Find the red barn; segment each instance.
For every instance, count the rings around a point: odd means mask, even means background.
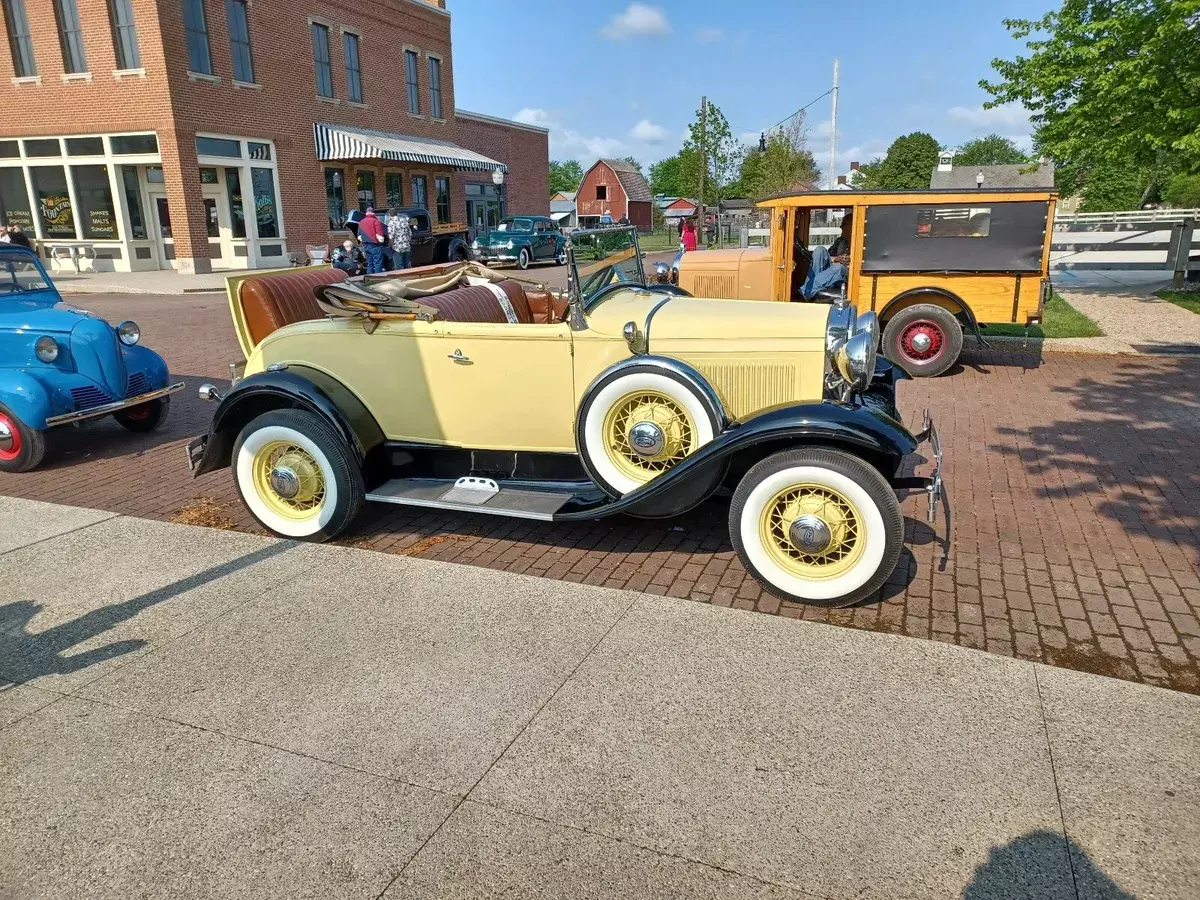
[[[624,216],[641,231],[648,232],[652,229],[652,194],[647,179],[632,165],[623,159],[600,159],[586,172],[577,192],[576,204],[579,227],[597,226],[607,210],[615,222]]]

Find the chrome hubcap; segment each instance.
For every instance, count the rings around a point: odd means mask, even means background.
[[[640,455],[644,457],[655,457],[663,451],[666,439],[663,430],[658,424],[648,421],[641,421],[631,427],[628,434],[628,439],[631,447]]]
[[[911,338],[912,349],[918,353],[926,353],[932,345],[932,339],[929,334],[923,332],[919,332]]]
[[[832,542],[832,532],[828,524],[819,516],[812,514],[803,514],[794,520],[789,529],[789,538],[792,544],[800,551],[807,554],[820,554],[827,550]]]
[[[290,500],[296,498],[300,491],[301,483],[300,478],[294,470],[287,466],[276,466],[271,471],[269,477],[271,486],[278,496],[286,500]]]
[[[0,419],[0,451],[6,451],[11,450],[14,444],[13,435],[12,431],[7,422]]]

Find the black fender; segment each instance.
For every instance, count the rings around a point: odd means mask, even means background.
[[[916,450],[919,441],[902,423],[875,405],[840,403],[829,400],[804,404],[783,404],[730,424],[721,434],[690,457],[637,490],[613,501],[596,500],[575,502],[556,515],[555,520],[590,519],[618,513],[656,517],[682,512],[704,499],[695,497],[688,486],[711,477],[712,467],[736,465],[743,469],[772,453],[795,448],[817,446],[843,450],[870,461],[891,482],[902,458]]]
[[[460,234],[448,237],[435,238],[435,244],[433,258],[434,263],[453,262],[456,251],[461,249],[467,260],[472,258],[468,242]]]
[[[927,294],[938,296],[958,307],[959,312],[965,317],[978,343],[985,348],[989,346],[983,337],[978,323],[969,305],[956,294],[946,289],[934,286],[907,289],[891,299],[879,313],[880,322],[885,322],[889,316],[888,310],[893,308],[897,304],[905,300],[918,295]]]
[[[361,466],[373,449],[383,444],[385,435],[373,416],[357,396],[335,378],[321,371],[301,365],[289,365],[283,369],[258,373],[244,378],[221,400],[213,416],[202,456],[193,471],[194,477],[230,465],[234,442],[244,426],[257,416],[270,410],[284,408],[303,409],[322,417],[353,451]]]

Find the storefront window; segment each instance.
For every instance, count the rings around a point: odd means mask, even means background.
[[[159,152],[156,136],[152,133],[142,135],[118,135],[110,138],[111,151],[115,155],[155,154]]]
[[[83,237],[91,239],[114,240],[118,238],[116,216],[107,167],[102,165],[71,166],[76,198],[79,205],[79,218]]]
[[[251,168],[252,187],[255,205],[258,238],[276,238],[280,237],[277,205],[272,168]]]
[[[103,139],[99,137],[86,137],[84,138],[66,138],[66,151],[69,156],[104,156]]]
[[[76,237],[74,218],[68,190],[65,169],[61,166],[37,166],[29,169],[38,205],[38,211],[41,221],[43,234],[48,238],[67,238],[72,239]]]
[[[450,221],[450,183],[449,178],[443,177],[436,177],[435,182],[437,217],[439,223],[446,223]]]
[[[15,158],[19,157],[19,149],[17,141],[13,140],[0,141],[0,158]]]
[[[57,157],[61,155],[60,142],[56,139],[24,140],[25,152],[27,157]]]
[[[403,177],[401,173],[387,173],[385,176],[386,200],[389,207],[398,209],[403,207]]]
[[[147,239],[147,233],[141,200],[141,195],[136,168],[132,166],[120,166],[122,183],[128,209],[130,225],[130,238],[135,239]]]
[[[158,166],[154,166],[146,168],[146,178],[148,183],[156,183],[160,184],[165,183],[164,173],[162,167]]]
[[[23,173],[20,168],[0,168],[0,224],[9,225],[18,225],[32,236],[33,232],[33,218]]]
[[[204,205],[207,236],[211,238],[220,238],[219,224],[219,220],[216,200],[212,198],[203,198]]]
[[[225,178],[232,222],[232,230],[234,238],[246,238],[246,232],[243,202],[240,181],[240,171],[235,168],[225,168]]]
[[[250,141],[247,145],[250,159],[257,160],[268,161],[272,159],[271,145],[268,143]]]
[[[328,225],[330,231],[343,229],[346,216],[344,194],[343,172],[339,169],[327,168],[325,172],[325,184],[329,225]]]
[[[427,209],[427,184],[425,176],[412,176],[412,201],[414,206]]]
[[[237,158],[241,156],[240,142],[236,140],[206,137],[196,137],[196,150],[198,155],[225,157]]]
[[[373,207],[375,202],[375,188],[374,173],[370,172],[359,171],[356,176],[356,187],[359,212],[365,212],[368,206]]]

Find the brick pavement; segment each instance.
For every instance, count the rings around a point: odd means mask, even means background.
[[[826,611],[781,602],[761,591],[737,561],[727,539],[726,509],[716,500],[676,521],[652,522],[623,519],[578,524],[548,524],[372,504],[345,542],[378,550],[661,594],[858,628],[906,634],[1199,693],[1200,686],[1200,362],[1179,358],[1111,357],[1014,351],[966,353],[963,369],[943,378],[902,383],[899,402],[906,418],[915,419],[926,404],[933,409],[944,440],[953,544],[945,561],[939,539],[947,527],[943,518],[932,532],[924,523],[921,496],[907,499],[906,553],[883,595],[853,609]],[[255,531],[234,492],[227,469],[193,481],[187,472],[182,443],[206,427],[212,408],[194,398],[201,379],[219,379],[237,353],[224,298],[131,296],[88,297],[86,306],[114,320],[129,316],[141,323],[147,344],[160,350],[190,387],[176,399],[166,432],[138,437],[107,421],[54,435],[54,457],[37,473],[0,476],[0,493],[165,519],[177,516]]]

